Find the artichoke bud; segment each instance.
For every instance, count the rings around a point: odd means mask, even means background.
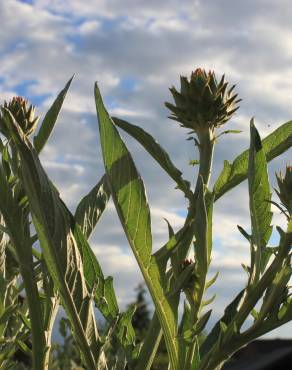
[[[37,124],[39,120],[39,117],[35,116],[35,106],[29,104],[28,100],[18,96],[19,97],[14,97],[8,102],[4,101],[3,107],[9,110],[13,116],[15,120],[22,130],[26,135],[30,135],[36,128]],[[8,138],[9,134],[2,123],[0,127],[2,133]]]
[[[292,215],[292,166],[287,166],[285,176],[280,172],[279,174],[276,174],[277,181],[279,189],[280,190],[276,190],[278,196],[280,200],[283,205],[287,210],[290,215]]]
[[[165,103],[166,107],[172,112],[170,118],[179,122],[181,126],[192,130],[198,133],[206,130],[221,126],[229,120],[235,111],[239,108],[238,103],[242,100],[237,98],[238,95],[233,92],[235,85],[229,88],[224,75],[221,78],[219,83],[213,71],[206,72],[205,70],[198,68],[191,75],[190,79],[183,76],[180,77],[180,92],[174,87],[169,88],[174,100],[175,104]]]

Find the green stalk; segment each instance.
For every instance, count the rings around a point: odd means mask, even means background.
[[[21,273],[24,283],[27,301],[28,302],[30,322],[31,322],[32,340],[32,351],[33,369],[37,370],[48,369],[48,365],[46,362],[46,358],[45,354],[46,350],[46,342],[43,328],[41,307],[37,287],[33,277],[32,270],[31,271],[32,266],[25,266],[20,262],[20,269]]]
[[[204,184],[208,187],[211,175],[213,158],[214,148],[215,142],[214,129],[208,127],[208,130],[203,131],[197,133],[199,140],[199,149],[200,157],[198,180],[201,175],[202,176]],[[195,200],[197,196],[199,189],[199,181],[197,180],[196,184],[195,193]]]
[[[201,178],[203,181],[203,183],[207,188],[209,183],[211,175],[212,166],[214,149],[215,142],[214,131],[211,127],[206,131],[197,133],[199,140],[200,163],[198,177],[194,194],[194,200],[195,207],[194,212],[196,215]],[[200,312],[202,307],[202,303],[206,287],[206,280],[208,269],[208,264],[205,266],[199,266],[201,271],[200,278],[200,284],[199,289],[196,293],[196,303],[193,298],[187,295],[188,300],[191,306],[191,328],[195,325],[199,318]],[[187,352],[186,361],[185,360],[184,370],[190,369],[192,363],[196,345],[196,341],[190,345],[190,346]]]
[[[43,330],[42,314],[37,285],[34,278],[33,263],[31,247],[29,235],[29,227],[27,222],[27,213],[22,210],[15,200],[6,178],[6,176],[2,166],[0,166],[0,181],[1,185],[0,200],[1,213],[2,213],[11,241],[15,247],[20,267],[20,269],[26,293],[32,330],[33,362],[33,369],[38,370],[46,369],[44,365],[44,350],[46,342],[45,338],[45,334]]]

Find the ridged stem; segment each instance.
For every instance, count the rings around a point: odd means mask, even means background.
[[[205,186],[208,187],[211,175],[212,166],[214,149],[215,141],[214,135],[214,131],[211,127],[205,130],[197,133],[199,141],[198,145],[199,149],[200,156],[199,171],[194,194],[194,207],[193,213],[196,214],[197,201],[199,193],[200,183],[200,178],[202,178]],[[208,270],[207,266],[202,279],[202,283],[200,289],[197,293],[198,300],[195,303],[192,299],[188,299],[191,306],[191,328],[195,325],[199,318],[206,286],[206,279]],[[190,346],[187,352],[186,361],[185,360],[184,370],[190,369],[192,363],[195,350],[196,342],[193,342]]]

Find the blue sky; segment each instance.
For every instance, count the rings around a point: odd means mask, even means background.
[[[107,106],[111,113],[141,126],[155,136],[170,154],[176,164],[190,181],[194,181],[196,170],[188,165],[189,160],[197,158],[197,153],[191,143],[185,140],[187,133],[167,118],[168,112],[163,103],[172,100],[168,88],[173,85],[178,86],[180,75],[188,75],[197,67],[215,70],[219,77],[224,73],[230,84],[237,84],[236,89],[242,99],[240,110],[225,128],[243,130],[242,135],[224,135],[218,142],[212,177],[214,182],[222,167],[223,159],[231,160],[249,145],[249,120],[253,115],[262,137],[292,117],[292,28],[291,24],[292,10],[289,0],[202,1],[89,0],[85,2],[81,0],[45,0],[25,1],[8,0],[0,2],[0,100],[8,99],[15,95],[24,95],[37,105],[38,112],[43,115],[72,74],[76,75],[53,135],[41,158],[42,162],[70,208],[74,210],[79,201],[102,176],[103,171],[93,96],[93,83],[98,81]],[[212,272],[219,270],[220,274],[215,287],[217,297],[214,306],[214,320],[222,311],[224,306],[245,283],[246,277],[240,265],[248,262],[249,247],[238,232],[237,223],[249,230],[247,183],[245,183],[216,203],[214,226],[215,237]],[[111,203],[90,242],[106,273],[113,275],[120,304],[124,306],[134,299],[134,289],[141,277],[116,216],[113,204]],[[145,181],[151,210],[155,249],[167,239],[167,227],[162,218],[166,217],[177,230],[184,222],[185,200],[174,188],[174,184],[133,140],[123,135]],[[271,181],[275,186],[274,172],[285,168],[285,163],[291,160],[291,150],[269,165]],[[285,221],[276,210],[273,223],[284,227]],[[273,335],[289,336],[292,325],[288,325]]]

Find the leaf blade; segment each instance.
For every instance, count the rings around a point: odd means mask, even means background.
[[[215,200],[219,199],[221,196],[231,189],[239,184],[247,178],[248,170],[248,161],[249,149],[245,150],[245,151],[235,158],[235,160],[229,165],[225,164],[224,167],[219,176],[217,186],[216,184],[214,188],[215,194]],[[270,161],[284,152],[292,146],[292,121],[288,121],[274,131],[264,139],[262,140],[263,150],[266,156],[267,161]]]
[[[39,130],[37,134],[33,139],[33,143],[37,153],[40,153],[43,148],[48,140],[55,125],[61,109],[65,98],[74,77],[74,74],[69,80],[65,86],[58,95],[46,114],[43,120]]]
[[[251,220],[252,234],[251,242],[252,260],[251,267],[258,278],[260,272],[261,256],[262,251],[266,246],[271,235],[272,230],[271,223],[272,218],[271,205],[271,195],[268,176],[266,157],[264,152],[259,134],[252,120],[250,125],[251,139],[249,157],[248,179],[249,189],[249,200]]]

